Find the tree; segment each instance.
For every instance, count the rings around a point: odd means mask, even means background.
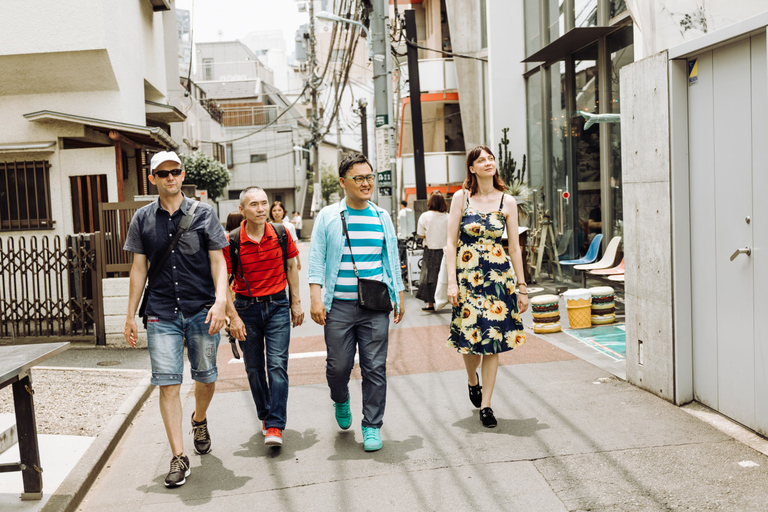
[[[209,198],[212,201],[222,195],[224,189],[229,183],[231,179],[231,175],[227,169],[223,164],[199,151],[198,151],[184,157],[185,183],[196,185],[198,189],[206,190]]]
[[[338,175],[330,165],[322,165],[321,178],[321,190],[324,204],[329,204],[331,196],[334,192],[338,193],[340,197],[344,195],[343,190],[340,184]]]

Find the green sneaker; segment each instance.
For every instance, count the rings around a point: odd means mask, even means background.
[[[362,429],[364,444],[364,449],[369,452],[373,451],[377,451],[381,449],[383,445],[380,434],[380,428],[368,427],[363,426]]]
[[[335,417],[338,424],[340,428],[344,430],[349,429],[352,423],[352,418],[350,406],[350,399],[348,398],[345,402],[341,403],[334,403],[335,413]]]

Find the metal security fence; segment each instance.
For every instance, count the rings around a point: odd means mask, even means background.
[[[67,236],[63,245],[60,237],[37,236],[0,239],[0,332],[0,337],[15,344],[38,341],[50,341],[55,338],[71,341],[95,341],[98,345],[106,342],[101,279],[102,273],[102,258],[100,248],[100,233],[87,235]]]

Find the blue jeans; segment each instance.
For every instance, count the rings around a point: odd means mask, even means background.
[[[193,380],[203,383],[211,383],[217,381],[217,368],[216,359],[220,336],[219,332],[211,336],[208,332],[209,326],[205,321],[209,310],[205,308],[188,319],[180,311],[174,320],[161,319],[155,316],[148,316],[147,328],[148,350],[150,355],[152,370],[151,384],[159,386],[182,384],[183,369],[184,341],[186,337],[188,355]]]
[[[289,302],[287,298],[270,302],[258,302],[236,298],[234,305],[246,329],[246,340],[240,343],[244,358],[246,372],[259,419],[265,421],[266,428],[274,428],[285,429],[287,412],[286,410],[289,387],[287,368],[291,326]],[[265,370],[265,351],[266,353],[266,373]]]
[[[359,302],[355,300],[343,300],[333,299],[331,310],[327,313],[324,331],[327,349],[326,374],[332,400],[337,403],[343,403],[349,398],[348,387],[357,347],[362,377],[363,411],[362,427],[382,428],[386,399],[386,361],[388,345],[389,313],[366,310],[359,307]]]

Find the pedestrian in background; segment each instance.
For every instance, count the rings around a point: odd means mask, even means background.
[[[231,319],[230,334],[240,341],[250,388],[267,446],[281,446],[283,442],[282,433],[286,426],[289,383],[287,368],[289,354],[290,328],[301,325],[304,316],[299,293],[299,280],[296,262],[298,251],[289,232],[283,231],[287,238],[285,260],[276,227],[267,222],[268,200],[265,191],[258,187],[249,187],[241,192],[239,208],[245,218],[242,228],[232,231],[232,244],[239,248],[233,256],[231,251],[224,251],[228,271],[234,278],[234,301],[228,301],[228,315]],[[290,302],[286,291],[286,284],[291,295]]]
[[[274,201],[269,210],[269,219],[271,222],[282,223],[290,233],[294,242],[298,240],[296,229],[292,223],[286,218],[286,210],[281,201]],[[301,270],[301,264],[297,254],[296,258],[297,270]]]
[[[357,348],[362,376],[363,408],[362,431],[365,451],[375,451],[382,448],[380,429],[382,425],[386,399],[386,363],[388,344],[389,312],[374,311],[360,306],[357,273],[364,279],[383,281],[386,285],[390,301],[395,303],[394,322],[399,323],[403,317],[403,286],[399,265],[397,238],[388,212],[370,201],[374,187],[375,175],[369,162],[364,155],[357,153],[344,157],[339,166],[339,180],[346,196],[341,202],[324,207],[315,219],[309,254],[309,275],[312,320],[323,326],[327,350],[326,375],[339,427],[346,430],[351,426],[352,418],[348,386]],[[353,261],[358,268],[358,273],[353,269]]]
[[[236,211],[228,214],[226,222],[225,231],[228,234],[235,229],[240,226],[244,218],[240,211]]]
[[[417,235],[425,240],[425,247],[423,251],[421,272],[419,280],[419,285],[416,297],[428,304],[421,310],[428,311],[434,311],[435,293],[440,267],[444,253],[444,249],[447,243],[448,208],[446,202],[439,191],[432,194],[428,202],[428,211],[421,215],[418,222]]]
[[[293,217],[291,220],[295,228],[297,237],[297,241],[301,239],[301,232],[303,225],[302,219],[298,211],[293,211]]]
[[[192,377],[195,382],[195,408],[191,420],[195,452],[206,455],[211,449],[211,438],[207,426],[207,409],[214,395],[217,372],[216,357],[220,338],[219,331],[225,324],[225,312],[228,292],[225,260],[221,249],[229,245],[224,230],[212,207],[203,203],[196,204],[192,223],[162,265],[160,261],[164,256],[171,240],[194,201],[185,197],[181,191],[184,174],[179,157],[174,152],[159,152],[151,158],[149,181],[157,187],[159,198],[136,212],[131,221],[123,250],[135,253],[131,270],[127,317],[123,333],[128,343],[135,348],[138,334],[135,317],[149,269],[160,269],[147,288],[146,319],[148,347],[152,369],[151,383],[160,389],[160,410],[172,452],[170,470],[164,481],[166,487],[177,487],[183,485],[190,473],[189,457],[184,453],[182,427],[182,407],[179,394],[182,381],[184,346],[186,342]]]
[[[468,378],[469,397],[473,405],[480,408],[480,420],[485,427],[496,427],[497,421],[491,408],[491,399],[498,369],[498,354],[513,349],[526,341],[520,314],[528,308],[527,285],[518,281],[519,293],[515,289],[516,276],[524,276],[518,237],[509,235],[509,259],[503,248],[502,237],[506,226],[508,233],[518,233],[518,214],[514,198],[504,193],[506,188],[498,173],[494,155],[487,146],[479,146],[469,151],[466,162],[467,177],[461,189],[453,196],[449,215],[447,243],[448,298],[453,307],[448,346],[456,348],[463,356]],[[478,378],[477,369],[481,365],[482,387]]]

